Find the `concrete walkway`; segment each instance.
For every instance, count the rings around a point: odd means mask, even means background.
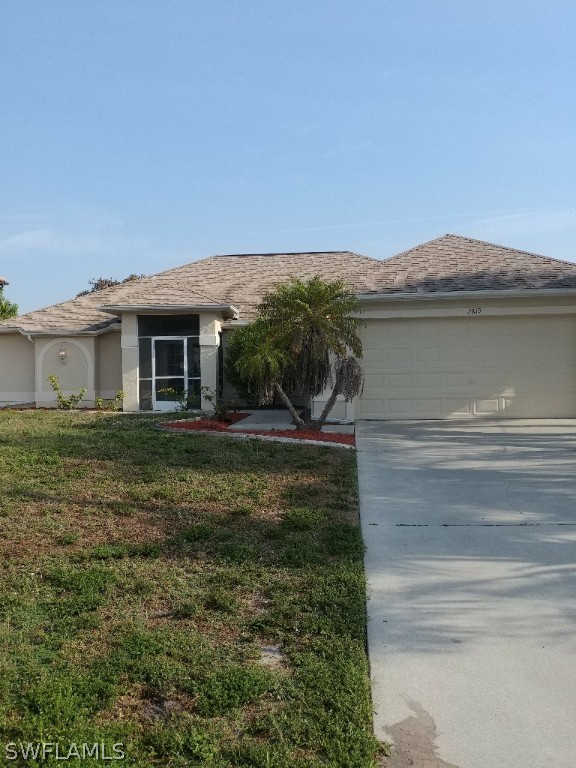
[[[262,409],[248,411],[250,415],[239,422],[229,426],[230,430],[240,432],[270,430],[291,430],[295,428],[290,415],[286,409]],[[324,432],[334,432],[346,434],[353,434],[354,430],[354,425],[325,425],[322,430]]]
[[[235,431],[239,431],[282,430],[294,429],[289,412],[285,409],[275,409],[265,410],[261,410],[243,411],[251,414],[236,424],[229,425],[229,429]]]
[[[393,755],[382,763],[391,768],[574,768],[576,761],[576,420],[547,422],[470,423],[456,422],[360,422],[357,431],[362,528],[367,547],[366,566],[370,592],[368,636],[377,737],[395,743]]]

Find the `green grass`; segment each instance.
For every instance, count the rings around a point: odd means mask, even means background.
[[[373,737],[365,643],[363,551],[358,524],[354,453],[326,448],[231,441],[199,435],[178,435],[152,430],[156,416],[4,411],[0,413],[0,549],[0,765],[20,764],[4,759],[6,742],[58,742],[65,755],[70,744],[104,743],[111,755],[113,743],[122,743],[127,757],[119,764],[133,766],[250,768],[374,767],[378,746]],[[96,764],[96,759],[58,761],[53,754],[47,761],[28,759],[21,764]],[[263,663],[262,648],[275,648],[278,664]]]

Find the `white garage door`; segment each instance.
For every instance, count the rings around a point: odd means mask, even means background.
[[[357,418],[382,419],[498,417],[507,418],[576,417],[576,317],[536,316],[368,320],[362,334],[364,345],[365,388],[357,409]]]

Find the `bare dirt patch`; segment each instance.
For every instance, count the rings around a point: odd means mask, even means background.
[[[382,768],[460,768],[456,765],[444,761],[438,757],[436,744],[437,732],[436,725],[430,714],[423,709],[417,702],[411,700],[408,704],[414,714],[388,728],[390,734],[394,740],[394,744],[391,755],[383,759]]]

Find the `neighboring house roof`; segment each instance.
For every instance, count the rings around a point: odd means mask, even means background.
[[[317,275],[327,280],[343,280],[351,291],[358,294],[383,295],[449,293],[468,291],[510,291],[546,289],[576,289],[576,265],[571,263],[455,235],[445,235],[383,261],[346,251],[298,253],[242,254],[210,257],[136,281],[118,285],[0,323],[0,330],[17,328],[26,333],[59,333],[64,332],[97,333],[119,323],[116,313],[135,309],[143,311],[169,307],[182,310],[205,309],[224,311],[226,317],[233,317],[237,310],[242,321],[253,319],[257,305],[264,294],[279,283],[295,278],[308,279]]]

